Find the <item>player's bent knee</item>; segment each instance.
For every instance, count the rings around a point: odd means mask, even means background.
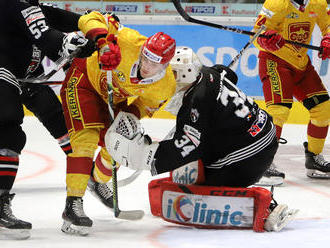
[[[325,127],[329,125],[330,119],[330,102],[329,100],[318,104],[311,109],[309,110],[310,114],[310,118],[313,125],[320,127]]]
[[[274,124],[278,126],[282,127],[284,124],[288,119],[290,111],[290,108],[286,107],[287,106],[273,104],[267,107],[267,112],[272,116]]]

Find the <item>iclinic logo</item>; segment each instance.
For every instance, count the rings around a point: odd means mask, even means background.
[[[190,199],[189,199],[183,195],[180,195],[174,199],[174,203],[170,198],[168,203],[171,204],[173,203],[173,212],[177,219],[182,222],[187,222],[190,220],[191,220],[193,213],[193,205]],[[168,207],[168,211],[171,211],[171,206],[169,209]],[[170,213],[167,214],[170,215]]]

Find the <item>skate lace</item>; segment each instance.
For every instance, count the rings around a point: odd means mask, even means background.
[[[111,197],[112,197],[113,193],[111,189],[105,184],[98,184],[97,190],[98,192],[103,198],[108,199]]]
[[[11,219],[16,220],[18,219],[13,215],[11,207],[11,203],[4,203],[3,211],[5,215],[6,216]]]
[[[75,214],[80,217],[87,217],[84,211],[83,206],[83,201],[82,199],[78,199],[74,201],[73,200],[72,207],[72,208]]]
[[[319,155],[321,154],[313,156],[314,159],[317,164],[324,167],[328,166],[329,163],[324,159],[323,155]]]

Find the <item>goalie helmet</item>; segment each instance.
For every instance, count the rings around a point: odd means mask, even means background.
[[[176,46],[176,44],[175,40],[168,35],[162,32],[159,32],[153,35],[154,36],[149,37],[142,47],[142,54],[151,61],[155,63],[161,64],[165,64],[169,62],[172,58],[174,54]]]
[[[175,74],[177,85],[183,84],[189,84],[195,81],[202,67],[202,64],[197,56],[190,47],[178,47],[175,52],[175,54],[173,58],[170,62],[171,67]]]

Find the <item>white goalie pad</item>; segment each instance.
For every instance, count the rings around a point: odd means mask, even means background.
[[[126,138],[132,140],[137,134],[142,132],[140,120],[133,114],[121,111],[118,114],[114,121],[110,127],[107,133],[110,131],[114,131],[119,134],[123,135]]]

